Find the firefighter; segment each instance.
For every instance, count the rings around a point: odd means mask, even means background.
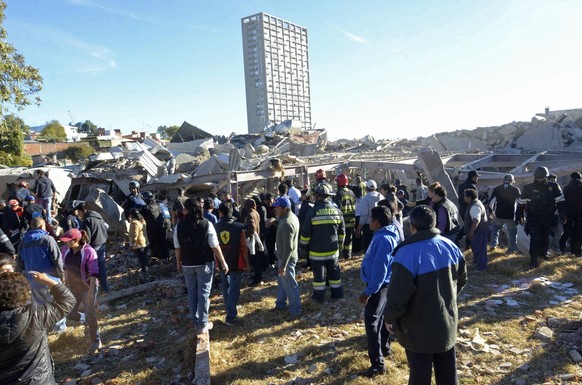
[[[516,214],[516,218],[521,224],[525,224],[525,230],[526,234],[530,235],[530,268],[536,268],[539,264],[538,258],[548,259],[549,239],[553,227],[557,225],[554,214],[557,208],[559,215],[559,219],[564,223],[566,222],[565,209],[565,200],[559,185],[553,182],[548,181],[549,172],[547,168],[539,166],[534,171],[534,179],[533,183],[525,185],[517,202],[518,206]]]
[[[331,186],[327,181],[322,181],[313,189],[316,196],[315,205],[308,213],[302,226],[300,240],[300,248],[302,255],[308,255],[313,273],[313,291],[312,298],[318,302],[323,303],[325,299],[326,280],[329,284],[332,298],[339,299],[343,297],[343,292],[339,262],[339,250],[342,248],[345,234],[345,226],[343,217],[340,210],[333,205],[331,198],[334,194]]]
[[[349,180],[348,176],[343,173],[336,176],[337,191],[333,199],[333,200],[342,213],[345,225],[345,235],[342,252],[344,259],[350,259],[352,255],[352,242],[355,226],[355,216],[356,198],[354,193],[347,187]]]

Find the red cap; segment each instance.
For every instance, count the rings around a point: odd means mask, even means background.
[[[66,242],[70,241],[71,240],[76,240],[81,239],[81,232],[77,229],[74,228],[69,230],[60,238],[61,241]]]

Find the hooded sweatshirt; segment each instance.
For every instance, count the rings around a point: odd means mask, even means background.
[[[46,273],[52,280],[59,281],[63,276],[63,263],[60,250],[54,238],[49,235],[45,230],[39,229],[34,229],[26,232],[22,240],[19,255],[25,271],[36,271]],[[45,286],[37,282],[27,275],[32,290],[43,288]]]

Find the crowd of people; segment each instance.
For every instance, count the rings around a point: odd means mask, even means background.
[[[429,384],[433,366],[437,384],[456,383],[455,352],[457,313],[456,297],[466,283],[467,268],[461,247],[471,250],[475,270],[485,272],[488,267],[488,251],[499,246],[500,230],[507,228],[507,252],[518,252],[517,229],[520,224],[529,236],[530,268],[537,268],[541,261],[550,257],[551,237],[563,253],[568,247],[574,256],[582,256],[582,210],[577,202],[582,201],[582,174],[575,172],[563,190],[551,177],[547,168],[539,166],[533,173],[534,181],[519,189],[510,173],[486,200],[479,193],[479,173],[473,170],[459,187],[457,205],[447,197],[447,189],[436,180],[429,185],[420,175],[412,192],[397,180],[381,184],[357,175],[352,185],[347,174],[336,175],[334,187],[321,169],[316,172],[314,184],[299,190],[290,179],[277,186],[277,194],[267,192],[247,198],[239,208],[228,191],[202,198],[187,197],[182,188],[170,209],[150,192],[141,190],[138,182],[130,182],[130,192],[122,206],[129,224],[128,245],[143,273],[148,271],[151,258],[168,259],[173,245],[177,271],[184,276],[191,321],[200,335],[213,328],[208,316],[215,270],[219,270],[227,325],[236,326],[242,323],[237,310],[241,289],[245,285],[261,285],[266,274],[277,275],[276,309],[288,313],[289,321],[302,317],[302,306],[296,271],[300,258],[312,272],[311,299],[320,304],[333,300],[342,299],[344,294],[340,261],[362,253],[361,277],[364,287],[358,301],[364,305],[364,319],[370,366],[362,375],[372,377],[385,373],[384,358],[391,354],[390,343],[395,337],[405,349],[411,372],[409,384]],[[24,182],[15,191],[2,215],[0,239],[1,326],[18,329],[23,338],[34,339],[35,349],[46,350],[46,330],[65,330],[67,319],[85,325],[89,355],[97,352],[102,346],[96,313],[97,293],[109,291],[105,261],[108,225],[98,213],[88,209],[84,201],[71,201],[58,223],[65,233],[57,240],[52,233],[51,199],[56,192],[54,185],[44,173],[40,173],[32,193]],[[21,340],[9,340],[0,350],[0,357],[12,357],[0,363],[0,372],[16,373],[34,359]],[[51,376],[53,372],[43,362],[38,375]],[[173,243],[166,243],[166,232],[173,228]],[[44,320],[32,327],[29,320],[39,316]],[[14,272],[14,262],[24,275]],[[23,316],[11,316],[16,311]]]

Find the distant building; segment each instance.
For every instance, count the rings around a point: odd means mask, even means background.
[[[81,141],[87,137],[86,133],[78,133],[78,127],[65,124],[60,124],[64,128],[66,135],[66,142],[76,142]],[[30,139],[36,140],[46,125],[37,126],[29,127]]]
[[[263,13],[241,18],[244,59],[248,133],[260,133],[264,128],[288,119],[295,121],[299,121],[302,129],[306,130],[311,128],[311,111],[307,29],[279,18]]]

